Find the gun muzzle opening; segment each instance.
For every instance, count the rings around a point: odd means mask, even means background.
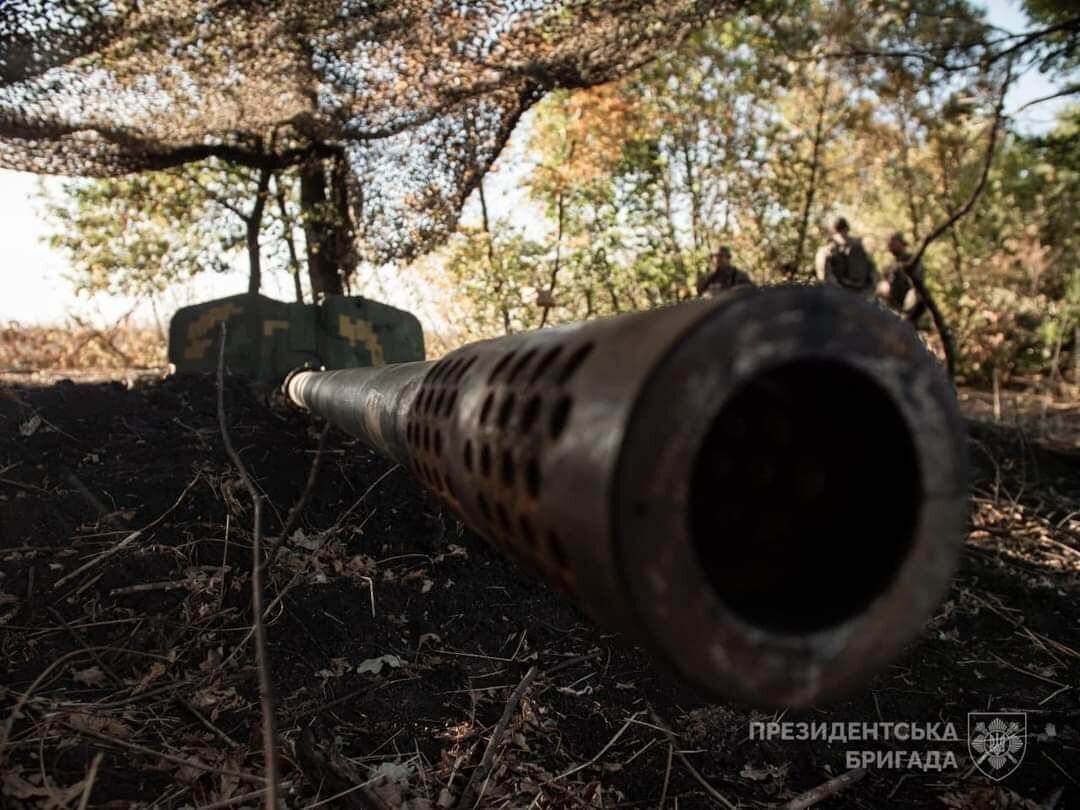
[[[917,455],[904,420],[887,393],[858,368],[838,362],[808,358],[765,370],[742,385],[721,408],[703,440],[692,474],[690,516],[694,548],[716,597],[743,621],[768,631],[795,635],[816,632],[843,622],[864,611],[870,602],[890,585],[911,548],[920,503],[920,479]]]
[[[948,383],[908,325],[843,293],[812,289],[784,289],[733,298],[699,320],[653,366],[626,421],[613,490],[613,542],[628,597],[654,651],[709,693],[775,706],[799,707],[842,694],[894,658],[919,631],[948,586],[967,515],[964,433]]]

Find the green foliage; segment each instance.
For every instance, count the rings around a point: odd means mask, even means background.
[[[486,337],[511,333],[536,326],[535,309],[532,305],[543,282],[544,270],[542,262],[545,249],[543,245],[533,243],[500,222],[493,237],[481,230],[461,228],[448,247],[447,270],[460,295],[469,303],[465,333],[475,337]]]
[[[214,208],[190,180],[188,169],[130,175],[115,179],[67,182],[61,197],[50,202],[48,212],[55,228],[48,242],[66,254],[72,269],[71,279],[78,291],[142,296],[156,294],[205,270],[222,271],[228,268],[226,257],[236,243],[235,226],[227,217],[214,216]]]
[[[565,84],[589,89],[552,91],[535,110],[529,139],[528,208],[490,222],[484,200],[482,228],[461,229],[443,253],[456,293],[469,307],[465,333],[477,337],[661,305],[691,297],[713,251],[723,243],[758,284],[810,279],[813,256],[833,216],[844,214],[883,266],[887,236],[898,229],[915,245],[978,195],[975,206],[925,252],[927,282],[959,339],[961,375],[969,380],[1063,370],[1080,355],[1080,267],[1076,261],[1080,111],[1066,111],[1057,131],[1040,138],[1021,136],[1005,124],[992,165],[985,162],[1002,90],[1021,71],[1039,69],[1073,86],[1079,19],[1063,0],[1026,0],[1033,31],[1009,34],[993,28],[969,0],[938,0],[915,7],[907,0],[764,0],[748,12],[700,28],[680,45],[615,83],[599,84],[623,71],[584,69],[605,52],[592,38],[574,40],[589,57],[579,64],[551,54],[584,23],[560,6],[539,16],[534,48],[545,60],[530,62],[530,76],[554,70],[544,88]],[[328,260],[328,276],[355,266],[360,257],[412,256],[452,225],[464,194],[486,170],[521,111],[540,95],[519,88],[496,104],[470,83],[495,81],[487,72],[451,71],[461,86],[426,80],[412,123],[359,136],[357,128],[392,119],[374,111],[401,104],[413,74],[371,92],[356,92],[355,79],[382,74],[319,64],[323,81],[353,88],[323,100],[346,111],[348,148],[316,147],[288,128],[305,118],[289,107],[286,127],[271,110],[244,144],[261,144],[252,154],[229,147],[235,163],[305,173],[298,195],[286,179],[288,206],[299,196],[304,215],[267,205],[266,248],[272,260],[297,272],[305,247],[313,278],[321,257]],[[68,199],[55,207],[59,245],[70,252],[82,288],[141,293],[228,263],[252,232],[244,227],[257,171],[199,163],[185,169],[69,186]],[[621,42],[618,65],[640,62],[636,50]],[[299,249],[292,233],[305,229],[312,242]],[[262,138],[278,122],[283,138]],[[985,189],[979,185],[986,165],[992,166]]]
[[[970,199],[982,174],[993,113],[1012,58],[1014,71],[1041,58],[1042,39],[1009,52],[1019,38],[1002,39],[965,0],[942,0],[917,11],[902,0],[774,0],[756,16],[740,16],[698,31],[676,52],[663,56],[615,85],[549,96],[537,109],[530,146],[536,162],[526,182],[547,227],[542,246],[501,222],[490,243],[475,232],[452,253],[455,277],[476,311],[483,311],[483,335],[537,325],[540,311],[532,304],[540,290],[554,290],[550,323],[677,302],[693,294],[695,278],[719,244],[732,246],[736,263],[761,284],[809,278],[812,258],[833,215],[845,214],[884,267],[891,262],[884,245],[897,229],[915,245]],[[973,211],[931,246],[924,259],[930,285],[960,341],[960,374],[972,381],[1059,368],[1073,347],[1077,318],[1077,114],[1066,114],[1057,133],[1040,139],[1005,133],[987,185]]]
[[[54,229],[47,242],[65,253],[71,268],[70,278],[78,292],[152,296],[205,272],[227,272],[243,266],[247,225],[257,183],[257,171],[212,161],[165,170],[95,180],[73,180],[65,183],[59,195],[48,200],[46,208]],[[274,201],[267,202],[259,231],[272,238],[263,243],[259,252],[269,257],[272,268],[284,268],[293,263],[282,237],[292,232],[297,213],[290,197],[283,218]]]
[[[1075,226],[1075,212],[1080,204],[1080,142],[1077,125],[1080,108],[1065,110],[1055,131],[1043,137],[1010,136],[995,161],[989,189],[974,217],[959,228],[951,252],[962,257],[963,273],[954,277],[947,298],[962,337],[968,379],[986,382],[995,370],[1006,375],[1062,372],[1062,352],[1070,348],[1076,357],[1074,331],[1080,324],[1080,235]]]

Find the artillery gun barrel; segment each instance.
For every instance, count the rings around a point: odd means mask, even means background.
[[[422,483],[478,533],[537,569],[602,624],[627,633],[682,676],[710,693],[773,706],[801,706],[842,693],[884,665],[917,634],[946,589],[966,523],[966,438],[951,386],[908,324],[844,291],[819,287],[780,287],[463,345],[438,361],[291,375],[285,386],[289,397],[411,470]]]

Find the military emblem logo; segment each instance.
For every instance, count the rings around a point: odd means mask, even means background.
[[[1027,743],[1026,712],[970,712],[968,716],[968,747],[974,766],[985,775],[995,781],[1003,780],[1015,771],[1021,763],[1026,752]]]

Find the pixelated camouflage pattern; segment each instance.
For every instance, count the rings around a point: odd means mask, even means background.
[[[261,295],[243,294],[179,309],[170,323],[169,359],[178,372],[211,373],[216,371],[221,322],[227,323],[226,366],[231,373],[242,374],[269,385],[277,385],[291,371],[304,366],[333,369],[372,366],[425,359],[424,342],[420,323],[411,313],[358,296],[329,296],[321,305],[285,303]]]

